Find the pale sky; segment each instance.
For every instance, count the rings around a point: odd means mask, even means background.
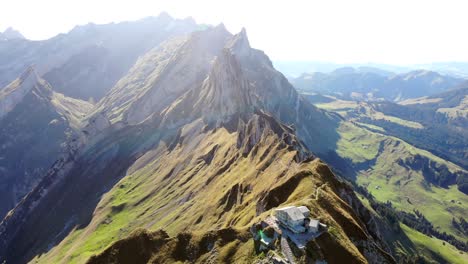
[[[264,50],[273,60],[302,60],[325,61],[341,63],[358,63],[373,62],[393,64],[403,64],[426,63],[441,61],[468,61],[468,0],[393,0],[389,1],[375,0],[308,0],[259,1],[253,0],[224,1],[220,0],[169,0],[165,1],[147,0],[2,0],[0,4],[0,32],[12,25],[29,39],[45,39],[70,30],[76,25],[87,24],[88,22],[105,23],[139,19],[148,16],[155,16],[164,10],[177,19],[191,16],[199,23],[216,24],[223,22],[230,31],[234,33],[245,27],[253,47]]]

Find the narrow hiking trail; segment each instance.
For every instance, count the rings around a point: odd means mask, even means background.
[[[322,190],[326,185],[327,187],[327,183],[326,183],[324,184],[323,184],[317,188],[315,192],[315,196],[314,200],[318,201],[316,200],[318,200],[320,191],[322,191]]]

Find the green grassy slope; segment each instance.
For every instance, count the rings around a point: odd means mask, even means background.
[[[398,139],[386,136],[349,125],[344,125],[347,129],[339,129],[343,142],[338,144],[338,153],[344,157],[352,159],[356,163],[360,163],[367,159],[367,163],[356,171],[356,182],[365,187],[381,202],[391,201],[397,209],[411,212],[416,209],[423,213],[432,223],[442,231],[452,234],[462,240],[466,238],[451,225],[452,217],[465,217],[468,213],[468,196],[460,192],[454,184],[448,188],[443,188],[427,182],[424,178],[422,171],[413,170],[399,164],[399,160],[419,154],[446,166],[452,170],[462,170],[458,166],[443,160],[423,150],[418,149]],[[375,147],[381,145],[380,152],[376,154],[370,143]],[[366,140],[359,139],[364,137]]]
[[[405,225],[401,224],[401,228],[415,246],[419,254],[425,257],[425,258],[433,263],[443,263],[462,264],[468,262],[468,254],[460,251],[451,245],[443,241],[433,237],[429,237],[419,232],[412,229]]]
[[[432,184],[425,178],[426,174],[420,169],[414,169],[402,162],[417,157],[423,157],[439,167],[444,166],[452,173],[464,170],[460,167],[427,151],[413,146],[398,138],[386,135],[383,128],[370,124],[355,122],[353,116],[346,116],[351,111],[356,111],[360,109],[372,118],[382,118],[388,121],[411,127],[418,126],[409,121],[387,116],[382,113],[378,113],[358,102],[335,100],[329,102],[316,104],[322,108],[341,113],[348,121],[342,122],[337,130],[340,136],[336,144],[336,151],[340,158],[329,160],[330,164],[338,168],[346,176],[354,175],[354,179],[358,184],[363,186],[381,202],[391,201],[397,209],[412,212],[417,209],[442,232],[446,232],[453,235],[462,241],[466,241],[466,236],[452,226],[452,217],[466,217],[468,213],[468,196],[458,190],[456,185],[451,185],[447,188]]]
[[[391,224],[391,230],[382,230],[382,234],[391,248],[393,252],[402,263],[422,263],[441,263],[466,263],[468,258],[468,254],[459,250],[452,245],[435,237],[426,235],[398,221],[395,225]],[[364,196],[358,193],[358,197],[361,201],[370,211],[378,223],[393,221],[391,215],[383,215],[374,210],[371,204],[373,204]],[[374,202],[374,208],[379,208]],[[391,211],[382,211],[385,213],[389,213]]]

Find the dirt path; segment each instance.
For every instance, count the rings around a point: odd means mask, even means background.
[[[318,200],[320,191],[322,191],[322,189],[328,184],[326,183],[320,186],[316,189],[315,196],[314,200]]]

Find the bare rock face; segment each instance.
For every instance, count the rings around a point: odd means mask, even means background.
[[[29,93],[34,86],[39,85],[39,80],[38,76],[33,67],[29,67],[21,76],[9,85],[0,91],[0,119],[10,112],[24,97],[28,93]]]
[[[246,155],[252,151],[259,143],[264,141],[264,139],[270,135],[275,135],[280,141],[282,146],[286,147],[289,146],[289,150],[296,150],[295,161],[300,162],[314,159],[315,157],[300,141],[296,136],[293,129],[281,123],[269,114],[262,111],[257,111],[245,122],[241,117],[239,120],[237,130],[238,135],[237,140],[237,146],[242,155]]]
[[[230,34],[222,25],[184,37],[169,40],[147,53],[134,66],[98,104],[93,115],[104,115],[113,127],[120,127],[139,124],[161,119],[161,122],[170,127],[176,127],[197,118],[202,118],[208,122],[225,122],[238,113],[252,113],[259,109],[270,113],[281,122],[293,126],[307,147],[313,151],[321,151],[314,135],[333,135],[334,125],[340,122],[338,118],[316,108],[298,94],[283,75],[275,70],[270,60],[262,51],[251,48],[245,30],[235,35]]]
[[[167,66],[152,85],[152,89],[148,91],[145,95],[133,103],[127,115],[127,122],[132,123],[140,122],[155,112],[160,111],[175,99],[193,87],[199,84],[209,69],[212,59],[221,49],[225,40],[230,34],[222,27],[204,32],[198,32],[192,35],[188,41],[183,44],[177,52],[175,56],[170,59]],[[174,80],[173,76],[180,76]],[[207,42],[208,38],[212,41]]]
[[[240,110],[248,111],[252,109],[253,105],[250,102],[250,92],[248,80],[244,77],[239,63],[233,54],[229,50],[225,49],[223,51],[216,59],[210,73],[203,83],[200,92],[200,100],[196,103],[195,108],[197,108],[204,112],[204,116],[212,116],[213,119],[221,116],[228,116],[232,115]]]
[[[98,113],[89,119],[88,122],[83,131],[89,139],[90,138],[91,138],[98,135],[106,129],[110,127],[112,125],[111,124],[105,115],[101,113]]]

